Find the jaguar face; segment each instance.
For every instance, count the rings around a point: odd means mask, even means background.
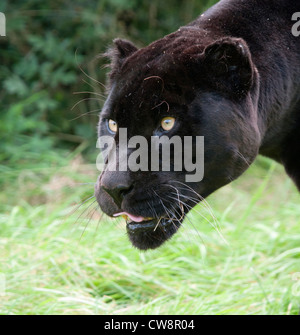
[[[132,43],[124,40],[115,40],[115,47],[108,52],[111,62],[111,71],[109,77],[109,93],[101,113],[98,131],[99,138],[112,138],[115,154],[114,159],[109,159],[112,148],[106,150],[105,160],[106,164],[96,183],[95,194],[101,210],[111,217],[123,216],[126,221],[126,227],[129,239],[135,247],[143,250],[156,248],[170,238],[180,227],[188,212],[211,193],[235,179],[245,171],[257,155],[260,140],[256,120],[256,101],[257,81],[255,69],[252,64],[248,48],[243,40],[238,39],[215,41],[211,41],[205,45],[190,47],[191,41],[184,42],[181,32],[155,42],[149,46],[138,50]],[[175,145],[170,145],[170,167],[167,171],[162,168],[164,158],[161,146],[151,147],[153,137],[160,138],[164,136],[171,140],[175,137],[182,139],[183,150],[180,155],[183,161],[188,150],[191,165],[203,164],[204,174],[199,181],[191,178],[197,171],[190,171],[183,163],[181,170],[175,167]],[[141,157],[137,153],[138,147],[129,146],[130,140],[136,136],[143,137],[143,149],[148,149],[144,163],[145,169],[131,168],[130,163],[135,162],[137,166],[141,166]],[[158,170],[151,167],[151,154],[155,150],[159,159]],[[200,150],[198,144],[197,137],[204,138],[204,147]],[[190,140],[187,146],[183,145],[187,136]],[[203,155],[198,157],[199,149]],[[124,154],[124,141],[126,149]]]

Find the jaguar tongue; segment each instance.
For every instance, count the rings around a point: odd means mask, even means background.
[[[114,217],[122,216],[126,218],[125,219],[129,217],[131,221],[137,222],[141,222],[145,220],[146,218],[139,216],[135,216],[126,212],[121,212],[119,213],[113,214]]]

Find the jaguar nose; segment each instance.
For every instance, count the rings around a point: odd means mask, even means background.
[[[109,194],[111,196],[118,207],[121,208],[121,205],[124,198],[133,188],[133,185],[129,185],[119,184],[112,187],[108,187],[102,186],[103,190]]]

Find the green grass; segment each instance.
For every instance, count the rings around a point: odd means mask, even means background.
[[[1,178],[4,185],[1,192],[0,236],[0,278],[5,279],[5,291],[0,297],[0,314],[273,314],[298,314],[300,305],[300,214],[299,195],[292,183],[286,176],[282,167],[266,159],[260,158],[240,179],[211,195],[208,200],[220,229],[220,233],[214,228],[215,220],[204,205],[198,205],[178,233],[167,243],[157,250],[141,252],[131,246],[127,238],[123,222],[103,217],[100,222],[91,199],[72,214],[68,214],[75,204],[93,194],[93,185],[77,185],[77,183],[94,182],[96,174],[94,167],[74,158],[66,169],[67,159],[56,167],[14,170],[2,170]]]

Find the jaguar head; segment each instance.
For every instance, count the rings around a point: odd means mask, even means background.
[[[195,38],[194,33],[187,30],[172,34],[141,49],[137,49],[131,42],[118,39],[114,41],[114,47],[107,53],[111,61],[111,70],[108,81],[108,96],[101,112],[99,126],[99,137],[106,145],[102,145],[104,166],[95,187],[95,195],[102,211],[112,217],[121,216],[125,218],[128,236],[133,245],[140,249],[156,248],[170,238],[180,227],[187,214],[194,206],[216,190],[240,176],[249,166],[257,155],[260,138],[258,130],[256,109],[258,84],[257,72],[252,62],[249,50],[245,42],[240,39],[227,38],[214,41],[210,40]],[[169,143],[169,150],[164,151],[164,142],[158,142],[162,138]],[[156,165],[152,162],[156,158]]]

